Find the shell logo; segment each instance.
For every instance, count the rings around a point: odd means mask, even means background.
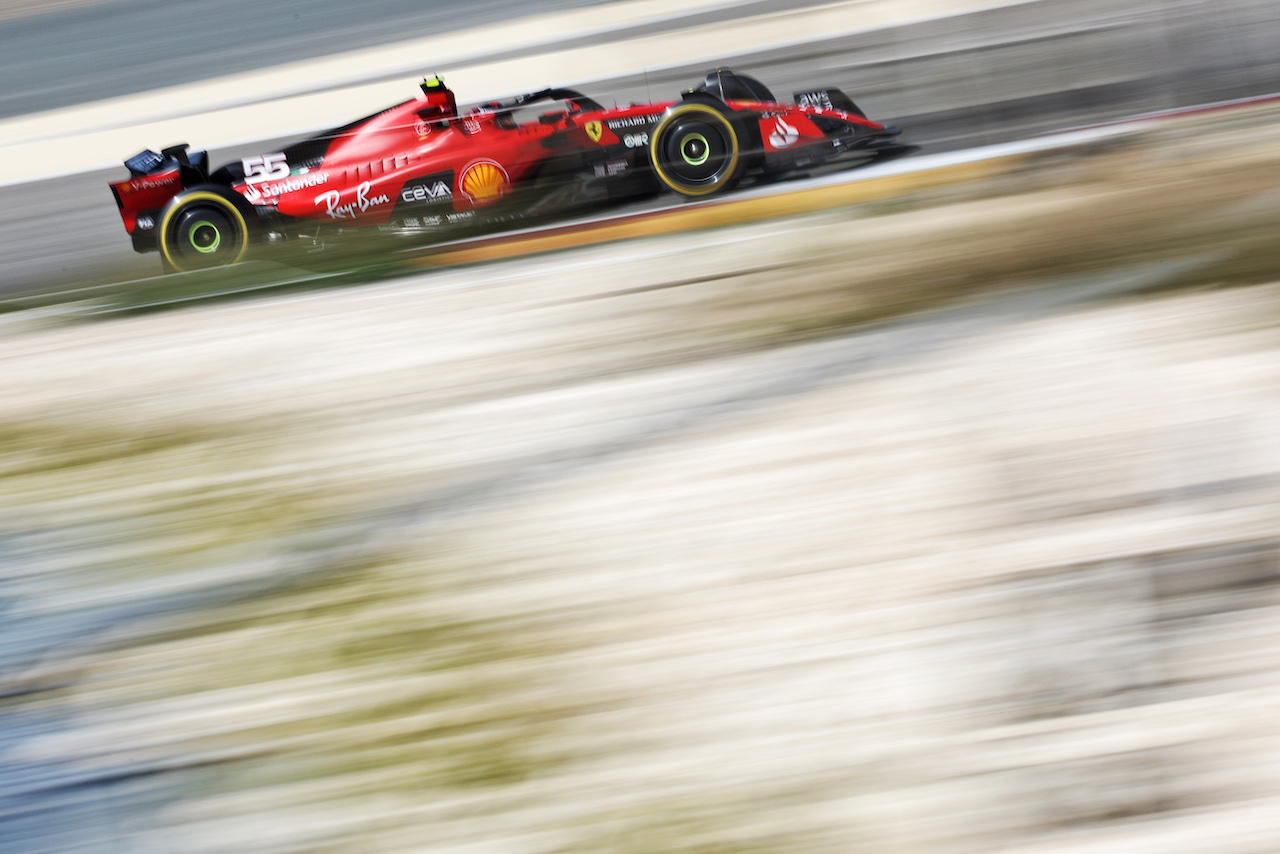
[[[491,202],[501,197],[510,186],[509,177],[500,164],[489,160],[483,160],[470,165],[464,172],[459,183],[460,189],[473,203],[480,204]]]

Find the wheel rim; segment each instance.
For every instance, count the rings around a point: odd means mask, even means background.
[[[220,247],[222,238],[221,232],[216,225],[206,220],[201,220],[191,226],[188,232],[188,240],[197,253],[206,255],[216,253]]]
[[[669,187],[687,195],[704,195],[715,191],[735,175],[741,162],[737,133],[728,119],[715,109],[702,105],[684,105],[678,107],[663,120],[655,131],[650,153],[652,163],[659,178]]]
[[[726,130],[699,118],[676,122],[660,142],[663,166],[681,182],[693,186],[703,185],[716,182],[727,169],[734,149],[733,142]]]
[[[231,264],[242,260],[247,249],[246,227],[243,217],[227,202],[211,193],[196,192],[187,204],[180,204],[164,217],[160,245],[167,261],[179,271],[189,271]]]
[[[696,167],[704,165],[710,156],[710,145],[702,134],[695,132],[689,132],[680,140],[679,147],[683,161],[690,166]]]

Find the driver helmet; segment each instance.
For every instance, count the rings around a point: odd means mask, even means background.
[[[428,106],[419,113],[425,117],[430,114],[445,117],[450,117],[456,115],[456,101],[453,93],[444,83],[443,79],[437,75],[425,78],[420,85]]]

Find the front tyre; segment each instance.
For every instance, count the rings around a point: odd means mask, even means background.
[[[669,110],[652,131],[649,152],[652,169],[660,184],[680,194],[693,197],[704,196],[730,189],[740,178],[745,165],[742,148],[743,135],[739,125],[713,104],[687,101]]]
[[[211,190],[195,190],[176,196],[162,215],[158,235],[159,248],[166,267],[181,272],[186,272],[237,263],[243,260],[248,251],[250,231],[245,215],[229,198]]]

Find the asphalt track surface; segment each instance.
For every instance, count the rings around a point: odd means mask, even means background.
[[[353,3],[348,0],[219,0],[211,3],[198,0],[118,0],[0,21],[0,118],[9,117],[264,67],[426,35],[480,26],[510,17],[511,0],[361,0]],[[518,5],[524,15],[595,5],[601,0],[528,0]]]
[[[1159,0],[1138,0],[1121,11],[1105,0],[1043,0],[944,20],[924,21],[885,31],[826,37],[749,54],[725,54],[720,64],[757,75],[781,95],[814,85],[835,85],[847,90],[872,117],[904,127],[903,141],[933,152],[992,144],[1150,111],[1276,91],[1278,73],[1270,41],[1242,42],[1243,34],[1267,34],[1262,27],[1273,14],[1262,0],[1233,0],[1232,15],[1213,3],[1166,4]],[[124,175],[122,167],[0,188],[0,294],[65,289],[108,268],[125,278],[157,274],[157,256],[133,254],[105,184]],[[240,30],[233,9],[247,10],[248,3],[222,4],[199,47],[181,60],[202,73],[222,70],[233,54],[266,64],[322,53],[337,44],[350,48],[394,34],[413,35],[395,11],[409,4],[385,0],[361,6],[362,25],[351,28],[339,4],[313,3],[283,41],[270,24]],[[177,15],[191,6],[128,0],[3,23],[4,38],[39,21],[65,20],[67,27],[95,30],[80,50],[44,43],[49,55],[71,64],[49,83],[84,80],[85,68],[74,63],[91,60],[110,95],[125,92],[132,83],[111,71],[171,62],[182,44],[180,17],[154,29],[156,46],[143,48],[126,34],[148,15]],[[590,95],[620,101],[668,98],[700,79],[706,68],[702,64],[671,67],[579,85]],[[278,141],[265,140],[248,146],[209,152],[215,164],[271,149]],[[794,8],[809,0],[762,0],[737,9],[736,14]],[[114,20],[125,47],[105,51],[92,22],[107,32],[105,21]],[[475,25],[498,7],[485,4],[468,8],[467,25]],[[282,15],[300,4],[284,3],[257,14]],[[332,116],[325,123],[339,123],[353,116]],[[478,100],[491,93],[468,93]]]
[[[294,0],[266,3],[250,0],[221,0],[217,3],[117,0],[0,21],[0,119],[252,70],[405,40],[476,28],[509,20],[514,5],[510,0],[443,0],[425,3],[415,0],[366,0],[357,4],[340,0]],[[713,23],[767,11],[774,12],[820,5],[824,0],[749,0],[743,3],[679,16],[677,20],[642,23],[612,31],[620,38],[663,32],[673,27]],[[606,5],[609,0],[529,0],[518,5],[520,17]],[[568,38],[553,47],[566,48],[591,43],[592,37]],[[477,56],[478,61],[518,57],[527,50]],[[582,13],[599,16],[601,29],[610,26],[607,8]],[[424,67],[430,67],[430,57],[423,57]]]

